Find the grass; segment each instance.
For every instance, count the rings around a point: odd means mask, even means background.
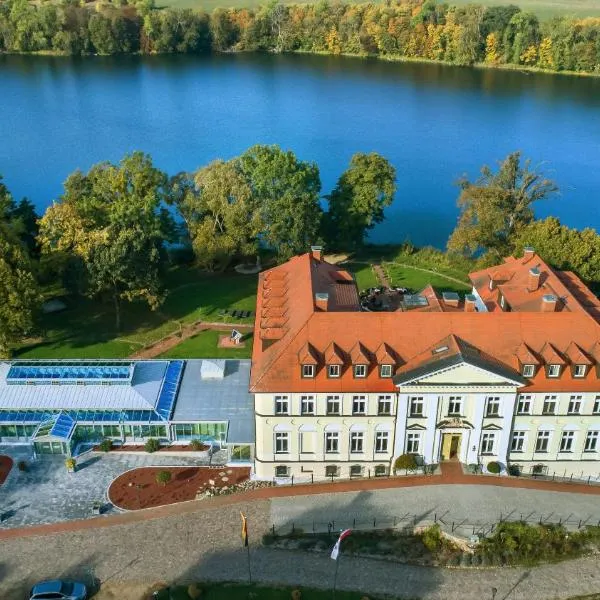
[[[377,287],[379,283],[370,264],[348,262],[341,265],[339,265],[352,273],[355,277],[359,291],[361,291],[373,287]]]
[[[244,339],[246,347],[237,349],[221,348],[217,347],[219,337],[223,332],[212,330],[205,330],[187,339],[168,351],[159,356],[163,358],[250,358],[252,351],[252,347],[253,339],[252,335]]]
[[[462,284],[446,278],[443,274],[437,275],[422,271],[410,266],[405,267],[396,265],[392,263],[386,263],[385,268],[392,286],[405,287],[413,292],[417,292],[423,289],[426,285],[431,284],[438,292],[453,291],[464,294],[469,292],[472,288],[467,283]]]
[[[300,590],[302,600],[330,600],[333,592],[326,590],[318,590],[300,587],[280,587],[231,583],[204,583],[197,585],[202,591],[201,600],[247,600],[251,598],[258,600],[290,600],[292,592],[296,589]],[[171,589],[170,595],[168,591],[159,592],[158,600],[189,600],[190,597],[187,592],[187,586],[179,586]],[[359,600],[364,597],[364,593],[336,591],[336,600]],[[377,597],[369,595],[370,600],[377,600]]]

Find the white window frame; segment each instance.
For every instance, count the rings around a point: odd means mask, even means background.
[[[576,378],[581,378],[585,377],[587,370],[587,365],[583,364],[576,364],[574,368],[573,375]]]
[[[421,445],[421,432],[408,432],[406,436],[406,442],[405,446],[406,448],[405,452],[408,454],[419,454],[420,449]]]
[[[389,449],[389,431],[376,431],[375,436],[375,453],[388,453]]]
[[[367,375],[367,365],[365,364],[357,364],[353,366],[353,370],[354,378],[365,378]]]
[[[557,395],[545,395],[542,408],[542,414],[548,416],[557,414]],[[553,411],[546,411],[546,404],[553,405]]]
[[[364,395],[356,395],[352,397],[352,415],[367,415],[367,397]],[[357,405],[359,407],[361,402],[364,407],[362,411],[356,409]]]
[[[350,431],[350,454],[360,454],[364,453],[364,446],[365,436],[363,431]]]
[[[463,400],[462,396],[449,396],[448,405],[448,411],[447,415],[452,417],[453,416],[461,416],[463,409]],[[457,405],[459,410],[451,410],[451,406],[452,407],[456,408]]]
[[[577,415],[581,414],[582,400],[582,395],[572,395],[569,399],[567,414],[570,415]]]
[[[300,415],[316,415],[316,404],[314,395],[302,395],[300,399]],[[312,410],[308,409],[312,406]]]
[[[532,407],[532,395],[519,395],[517,401],[517,406],[516,415],[530,415]],[[527,410],[524,410],[525,405],[527,408]]]
[[[548,367],[547,372],[547,376],[550,378],[557,378],[560,376],[561,366],[558,364],[549,364]]]
[[[500,417],[500,410],[501,400],[499,396],[489,396],[486,400],[486,411],[485,416],[493,418],[496,417]],[[490,410],[490,408],[496,406],[497,409],[493,411]]]
[[[341,415],[342,410],[342,403],[340,395],[328,395],[326,398],[326,415]],[[330,411],[330,403],[336,403],[338,408],[337,407],[337,411]]]
[[[327,368],[328,377],[331,378],[339,378],[341,375],[341,365],[335,364],[330,364]]]
[[[390,364],[382,364],[380,367],[380,377],[383,378],[388,378],[392,377],[392,365]]]
[[[409,417],[420,418],[424,416],[424,396],[410,396],[409,399]],[[414,409],[419,407],[417,406],[420,405],[420,411],[415,411]]]
[[[324,450],[325,454],[339,454],[339,432],[335,431],[325,431],[324,446]]]
[[[303,366],[302,364],[302,368],[301,375],[302,373],[302,378],[314,378],[315,374],[315,365],[304,364]]]
[[[274,403],[275,415],[289,415],[289,396],[285,395],[276,395],[274,398]],[[278,405],[285,406],[285,410],[279,410]]]
[[[530,378],[534,376],[535,370],[535,365],[531,364],[525,364],[524,366],[523,364],[522,375],[525,377]]]
[[[496,436],[495,432],[483,432],[481,437],[480,454],[485,455],[494,455],[495,446],[496,440]]]
[[[526,439],[526,431],[513,431],[511,439],[511,447],[510,452],[518,452],[520,453],[525,451],[524,450]]]
[[[393,400],[391,395],[379,395],[377,401],[377,409],[378,415],[384,416],[388,416],[392,414]],[[382,410],[382,405],[390,407],[386,410]]]
[[[600,414],[600,396],[595,396],[592,412],[592,414],[596,415]]]
[[[596,430],[591,430],[587,432],[585,441],[584,452],[597,452],[598,444],[598,439],[600,436],[600,432]]]
[[[559,452],[564,453],[569,453],[573,452],[573,448],[575,444],[575,431],[563,431],[561,435]]]
[[[289,454],[289,438],[290,440],[289,432],[275,432],[274,437],[274,454]]]
[[[547,430],[542,430],[537,432],[536,438],[535,449],[535,453],[547,453],[549,450],[550,441],[551,437],[551,432]]]

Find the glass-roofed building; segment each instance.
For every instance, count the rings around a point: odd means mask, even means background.
[[[248,391],[250,360],[202,360],[179,360],[107,361],[89,360],[67,361],[9,361],[0,363],[0,443],[33,444],[37,453],[71,454],[78,444],[96,442],[106,438],[123,443],[140,443],[152,437],[166,442],[183,443],[196,439],[230,449],[234,457],[250,460],[253,455],[254,440],[253,401]]]

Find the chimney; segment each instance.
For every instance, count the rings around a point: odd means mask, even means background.
[[[323,246],[311,246],[311,255],[315,260],[320,262],[322,259]]]
[[[535,254],[535,250],[534,248],[530,246],[526,246],[524,249],[524,255],[523,253],[524,263],[525,263],[532,259],[533,258]]]
[[[465,312],[475,312],[477,311],[476,304],[476,297],[472,294],[467,294],[466,296],[465,294],[465,299],[464,308]]]
[[[315,302],[316,308],[322,311],[328,311],[328,307],[329,293],[320,293],[320,292],[315,294]]]
[[[533,292],[538,290],[540,281],[540,272],[539,268],[535,267],[529,270],[528,281],[527,287],[529,292]]]
[[[557,296],[548,294],[543,296],[542,301],[542,312],[555,312],[557,304]]]

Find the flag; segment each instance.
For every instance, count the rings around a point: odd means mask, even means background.
[[[243,544],[246,548],[248,545],[248,537],[247,520],[243,513],[240,512],[242,523],[241,537],[242,537]]]
[[[340,550],[341,542],[347,537],[351,534],[352,530],[350,529],[346,529],[340,533],[340,535],[336,543],[333,548],[331,555],[331,559],[337,560]]]

